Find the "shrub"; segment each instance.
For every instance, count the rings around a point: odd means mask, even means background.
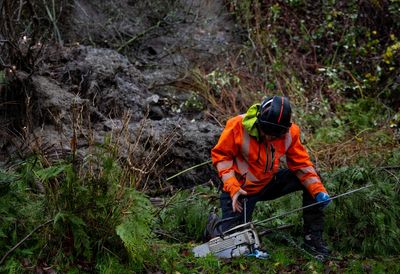
[[[14,173],[2,173],[2,189],[8,190],[0,202],[3,219],[0,234],[7,241],[1,241],[0,248],[5,251],[11,247],[38,224],[44,223],[48,224],[40,232],[33,235],[18,251],[13,258],[29,255],[31,262],[35,265],[42,262],[68,268],[68,265],[93,264],[97,256],[107,250],[120,256],[120,260],[127,260],[129,254],[132,267],[138,271],[142,271],[144,259],[150,254],[153,218],[153,209],[149,200],[145,195],[132,188],[134,184],[133,178],[129,178],[129,172],[123,169],[115,156],[113,146],[107,143],[102,147],[98,147],[93,154],[86,157],[82,164],[78,165],[73,162],[63,161],[44,167],[47,162],[38,156],[32,157],[19,164],[21,168]],[[36,191],[35,186],[40,186]]]
[[[365,185],[371,185],[371,187],[345,198],[338,199],[329,210],[327,214],[327,231],[331,238],[334,249],[341,252],[353,250],[366,255],[392,255],[400,253],[400,240],[399,189],[397,179],[397,175],[390,177],[386,176],[383,170],[366,166],[362,167],[353,166],[355,167],[343,167],[338,169],[327,177],[328,187],[333,195],[335,193],[339,194],[359,187]]]

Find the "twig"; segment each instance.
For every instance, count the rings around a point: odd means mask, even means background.
[[[3,263],[8,256],[9,255],[15,250],[25,241],[34,233],[41,228],[45,226],[54,221],[54,219],[52,219],[45,222],[46,223],[41,224],[35,228],[26,236],[13,247],[4,255],[0,261],[0,266]]]
[[[398,177],[392,172],[386,168],[382,169],[391,175],[396,179],[397,183],[400,183],[400,181]]]
[[[201,166],[212,163],[212,161],[210,160],[207,161],[194,166],[188,168],[170,177],[165,180],[168,181],[186,172]]]
[[[102,248],[114,256],[119,259],[121,259],[119,256],[106,247],[104,246],[102,246]]]
[[[210,112],[205,113],[210,116],[210,117],[214,119],[214,121],[216,121],[220,127],[224,127],[220,121]]]
[[[55,4],[54,0],[52,0],[52,4],[51,11],[47,4],[48,3],[44,0],[43,1],[43,3],[45,7],[48,17],[53,25],[53,30],[57,40],[58,40],[58,43],[62,45],[63,43],[59,29],[57,25],[57,21],[55,9]]]
[[[17,21],[18,22],[20,21],[22,10],[24,4],[22,0],[20,0],[18,12]]]
[[[162,211],[164,209],[168,207],[169,205],[177,195],[181,192],[183,191],[180,189],[178,189],[178,192],[177,190],[171,198],[170,196],[170,199],[166,202],[165,203],[154,215],[156,216],[160,216],[159,215]]]
[[[169,238],[175,240],[179,242],[182,242],[182,240],[177,238],[173,236],[168,234],[169,233],[164,232],[161,230],[155,230],[155,233]]]
[[[143,36],[147,33],[151,31],[156,28],[158,28],[161,23],[161,21],[160,20],[157,24],[147,29],[135,36],[130,39],[122,45],[117,49],[117,52],[120,52],[121,50],[135,41],[139,38]]]

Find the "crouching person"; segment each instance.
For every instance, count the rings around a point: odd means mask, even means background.
[[[251,106],[246,114],[239,115],[228,120],[218,142],[211,152],[213,164],[216,168],[223,183],[223,190],[220,197],[220,204],[222,212],[222,220],[229,220],[221,222],[220,230],[225,231],[243,222],[245,213],[247,221],[251,221],[253,211],[257,202],[272,200],[295,191],[302,191],[303,199],[303,207],[318,202],[322,204],[303,209],[304,238],[304,246],[315,253],[326,256],[330,253],[322,237],[324,222],[324,208],[330,201],[328,193],[315,170],[308,154],[300,140],[300,130],[298,126],[291,122],[291,108],[288,98],[279,96],[267,97],[262,103]],[[279,169],[279,161],[285,157],[288,169]],[[246,208],[242,203],[246,197]]]

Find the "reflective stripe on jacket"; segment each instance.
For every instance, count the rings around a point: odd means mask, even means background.
[[[282,157],[286,156],[286,161],[289,169],[295,173],[295,174],[313,197],[320,192],[327,192],[315,170],[304,147],[301,143],[300,138],[300,129],[296,124],[292,124],[288,133],[280,137],[268,142],[262,141],[258,142],[256,138],[249,135],[242,123],[244,115],[240,115],[228,120],[225,128],[222,133],[216,146],[212,149],[211,153],[213,164],[217,169],[220,176],[224,184],[224,191],[229,192],[231,197],[241,188],[246,191],[250,195],[256,194],[270,182],[279,169],[279,163]]]

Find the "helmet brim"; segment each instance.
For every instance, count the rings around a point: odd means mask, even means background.
[[[260,129],[264,134],[273,136],[278,137],[279,137],[287,133],[289,130],[291,126],[291,124],[290,122],[288,127],[269,122],[258,118],[257,123]]]

